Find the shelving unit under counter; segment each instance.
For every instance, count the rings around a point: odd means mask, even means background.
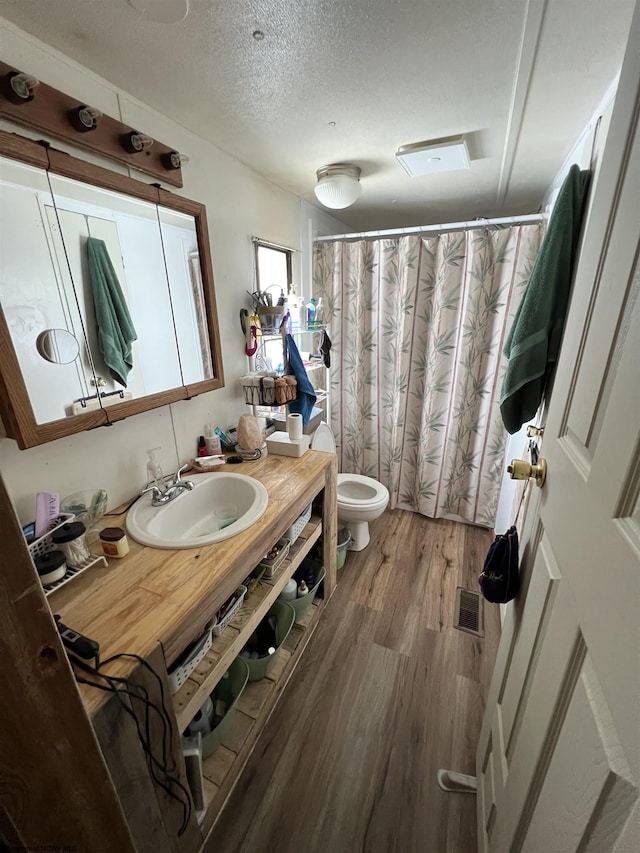
[[[269,673],[264,679],[247,685],[236,706],[230,731],[214,754],[203,763],[203,773],[207,803],[197,817],[205,836],[213,827],[253,750],[259,736],[314,630],[324,603],[320,598],[316,600],[301,622],[295,623],[289,636],[277,653],[278,657]],[[221,636],[214,638],[211,649],[173,698],[173,703],[179,730],[184,730],[246,643],[248,639],[293,574],[308,554],[322,532],[321,518],[313,516],[291,548],[289,555],[272,579],[263,579]]]

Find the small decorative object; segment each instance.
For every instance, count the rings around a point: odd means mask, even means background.
[[[254,415],[243,414],[239,420],[237,434],[237,444],[240,449],[246,451],[253,451],[262,447],[263,440],[259,424],[257,419]]]

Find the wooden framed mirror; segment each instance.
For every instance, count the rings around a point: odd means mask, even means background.
[[[24,449],[222,387],[224,381],[205,205],[96,166],[26,138],[0,131],[0,411],[7,435]]]

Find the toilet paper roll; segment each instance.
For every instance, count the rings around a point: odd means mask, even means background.
[[[302,437],[302,414],[290,414],[287,418],[287,424],[288,434],[291,441],[299,441]]]

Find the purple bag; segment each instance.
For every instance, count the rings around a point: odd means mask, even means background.
[[[483,571],[479,577],[480,589],[485,599],[493,603],[505,603],[511,600],[517,595],[519,587],[519,567],[518,536],[516,528],[512,526],[505,534],[497,535],[488,552],[484,564]]]

